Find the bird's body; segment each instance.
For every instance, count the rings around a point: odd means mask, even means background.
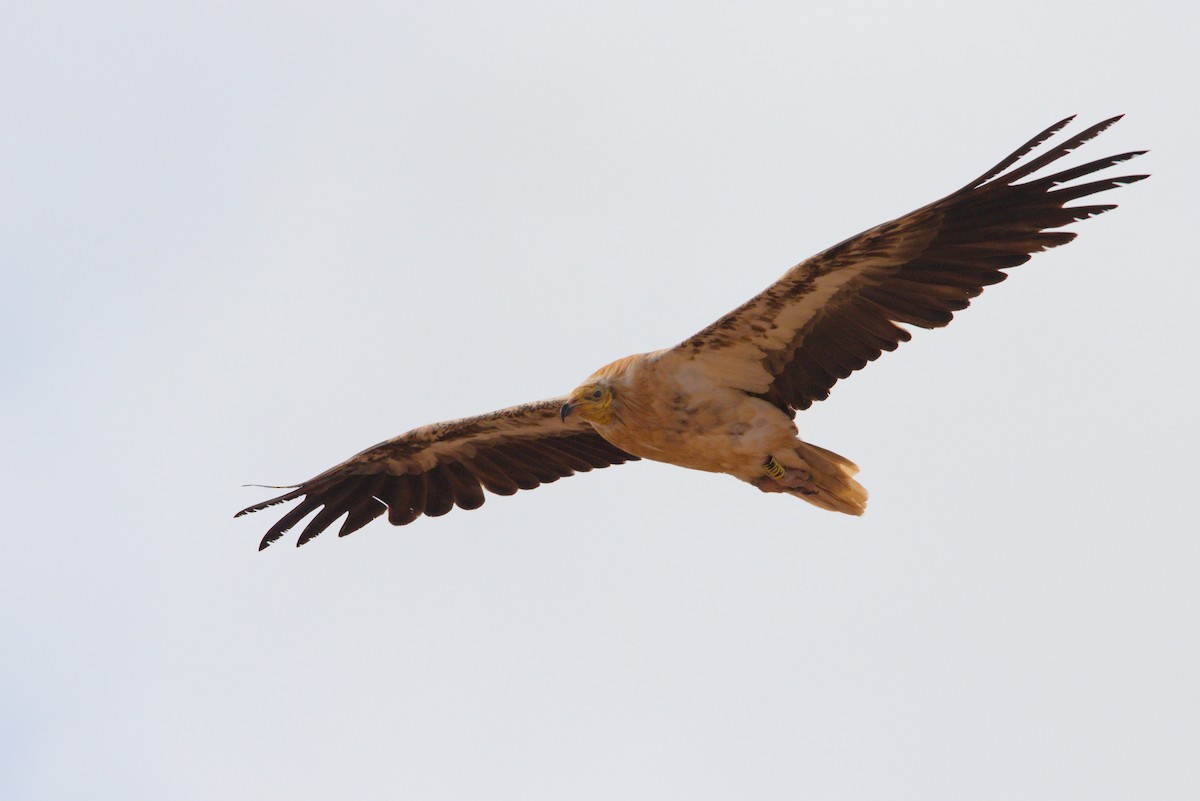
[[[604,380],[614,396],[612,414],[606,422],[591,421],[596,431],[608,441],[637,456],[692,469],[728,473],[741,478],[759,474],[764,454],[794,437],[797,431],[791,419],[771,404],[731,388],[714,385],[701,377],[674,370],[663,363],[661,354],[647,354],[625,361],[620,369]]]
[[[847,460],[798,440],[794,419],[770,402],[719,382],[666,350],[627,357],[596,372],[566,403],[575,408],[588,409],[588,395],[597,391],[609,402],[598,410],[583,413],[602,438],[635,456],[695,470],[725,473],[765,490],[790,492],[825,507],[860,515],[865,509],[866,491],[850,477],[858,469]],[[773,458],[799,486],[789,486],[763,470]],[[837,466],[831,471],[828,461]]]
[[[1065,185],[1145,152],[1121,153],[1041,178],[1023,180],[1100,133],[1119,118],[1108,119],[1017,164],[1067,125],[1070,118],[1046,129],[979,178],[949,196],[851,238],[796,265],[760,294],[676,347],[627,357],[601,368],[567,396],[420,428],[375,446],[278,497],[243,510],[239,515],[302,497],[262,538],[263,548],[318,508],[298,539],[302,545],[344,515],[341,536],[352,532],[385,513],[396,526],[484,503],[484,490],[503,496],[590,469],[646,458],[692,469],[729,474],[766,492],[787,492],[828,510],[862,515],[868,494],[853,477],[859,470],[849,459],[798,439],[794,414],[827,397],[834,384],[911,337],[903,325],[942,328],[988,285],[1004,280],[1004,270],[1027,262],[1032,253],[1069,242],[1076,234],[1056,229],[1114,208],[1110,205],[1069,206],[1065,203],[1142,179],[1140,174]]]

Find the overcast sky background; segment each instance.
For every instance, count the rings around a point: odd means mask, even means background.
[[[1169,3],[882,3],[232,3],[9,3],[0,14],[0,346],[4,557],[0,561],[0,797],[15,799],[913,799],[1185,799],[1200,791],[1200,548],[1194,516],[1197,378],[1195,22]],[[413,426],[563,393],[610,359],[678,342],[763,288],[798,259],[959,188],[1050,122],[1078,111],[1081,126],[1122,111],[1129,116],[1071,162],[1151,147],[1131,169],[1154,179],[1110,194],[1122,208],[1077,227],[1081,238],[1018,269],[945,330],[925,334],[854,376],[799,421],[804,437],[856,460],[872,499],[864,519],[839,516],[720,477],[645,462],[592,473],[397,530],[379,520],[352,537],[255,550],[277,510],[234,521],[231,514],[269,493],[242,483],[293,483]]]

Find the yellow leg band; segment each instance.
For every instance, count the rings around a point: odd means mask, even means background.
[[[772,456],[768,456],[763,468],[766,474],[772,478],[777,480],[781,478],[785,475],[785,468],[777,462]]]

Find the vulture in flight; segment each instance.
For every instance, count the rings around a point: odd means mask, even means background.
[[[824,509],[860,516],[866,508],[867,492],[854,478],[859,469],[848,459],[798,438],[794,415],[828,396],[834,384],[911,337],[905,326],[943,327],[989,285],[1005,280],[1005,270],[1027,262],[1033,253],[1069,242],[1077,235],[1062,228],[1116,207],[1092,202],[1091,196],[1148,177],[1138,174],[1077,181],[1147,152],[1126,152],[1036,178],[1029,178],[1113,125],[1116,116],[1069,137],[1057,135],[1073,118],[1050,125],[978,178],[944,198],[854,236],[794,266],[761,293],[675,347],[629,356],[599,369],[569,395],[421,427],[367,449],[281,495],[241,510],[239,516],[294,500],[300,501],[268,529],[259,546],[263,549],[315,511],[296,541],[303,545],[343,517],[338,536],[349,535],[385,513],[393,526],[483,505],[487,492],[506,496],[575,474],[645,458],[703,471],[727,473],[764,491],[788,493]],[[1087,205],[1066,205],[1086,197]]]

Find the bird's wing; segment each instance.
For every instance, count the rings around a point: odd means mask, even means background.
[[[456,506],[472,510],[484,504],[484,489],[499,495],[508,495],[574,474],[638,459],[602,439],[587,422],[558,417],[565,397],[516,406],[483,415],[424,426],[372,447],[279,496],[243,509],[236,517],[299,498],[304,499],[267,530],[259,549],[267,547],[314,510],[320,509],[302,531],[296,545],[303,545],[346,514],[338,536],[350,534],[386,512],[392,525],[406,525],[422,515],[441,516]]]
[[[1063,185],[1147,152],[1137,151],[1104,158],[1045,177],[1019,182],[1090,140],[1120,118],[1115,116],[1074,136],[1046,144],[1074,118],[1068,118],[1043,131],[976,180],[943,199],[857,235],[797,265],[756,297],[658,358],[679,371],[694,371],[704,379],[759,395],[792,413],[827,397],[833,384],[911,337],[898,323],[936,329],[945,325],[986,287],[1007,277],[1003,270],[1026,262],[1032,253],[1069,242],[1077,234],[1056,229],[1116,207],[1112,205],[1065,206],[1068,202],[1143,179],[1146,175],[1131,175]],[[1045,143],[1041,153],[1019,162]]]

